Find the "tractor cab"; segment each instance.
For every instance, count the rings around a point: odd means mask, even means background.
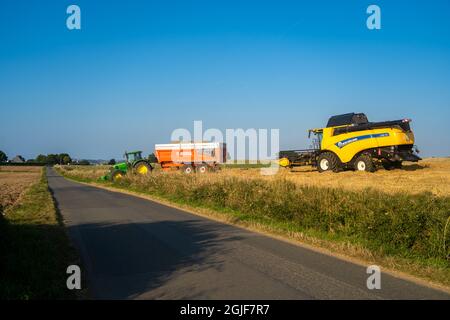
[[[127,163],[133,163],[135,162],[143,159],[142,156],[142,151],[135,151],[131,152],[125,152],[124,156],[126,159]]]

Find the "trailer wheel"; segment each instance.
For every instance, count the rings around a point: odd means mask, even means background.
[[[330,152],[324,152],[319,155],[317,162],[318,171],[321,172],[330,171],[334,171],[337,169],[338,165],[338,159],[336,155]]]
[[[181,168],[182,172],[186,174],[190,174],[193,173],[194,169],[191,165],[186,165],[188,164],[184,165]]]
[[[202,174],[207,172],[209,168],[208,169],[208,165],[204,164],[199,164],[201,165],[196,166],[196,172],[201,173],[202,173]]]
[[[371,156],[367,154],[362,154],[355,159],[354,164],[354,169],[357,171],[361,171],[374,172],[375,170],[375,166],[374,164]]]

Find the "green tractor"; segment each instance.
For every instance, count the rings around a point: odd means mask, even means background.
[[[144,159],[142,156],[142,151],[134,151],[132,152],[125,152],[124,156],[127,161],[116,164],[112,167],[111,166],[110,172],[106,175],[99,178],[102,180],[109,180],[116,181],[122,178],[130,170],[138,174],[143,175],[150,173],[153,169],[148,159]]]

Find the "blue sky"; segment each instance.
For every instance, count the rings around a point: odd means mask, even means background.
[[[450,1],[274,1],[201,1],[43,1],[3,0],[0,4],[0,106],[2,117],[0,128],[0,148],[11,157],[19,153],[29,159],[40,153],[67,152],[77,158],[120,158],[124,150],[141,149],[146,153],[152,152],[154,143],[169,143],[171,131],[177,128],[192,129],[194,120],[203,120],[204,128],[279,128],[282,149],[308,147],[307,128],[325,126],[328,116],[349,112],[365,112],[373,122],[411,117],[417,143],[424,156],[450,156],[450,150]],[[371,31],[366,28],[366,9],[371,3],[381,6],[382,30]],[[69,31],[66,27],[66,9],[72,3],[81,7],[82,30]]]

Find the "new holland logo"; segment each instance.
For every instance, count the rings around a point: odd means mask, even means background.
[[[347,139],[340,141],[335,144],[338,148],[342,148],[349,144],[350,144],[354,142],[367,139],[374,138],[386,137],[389,136],[389,133],[379,133],[381,134],[376,134],[364,135]]]

